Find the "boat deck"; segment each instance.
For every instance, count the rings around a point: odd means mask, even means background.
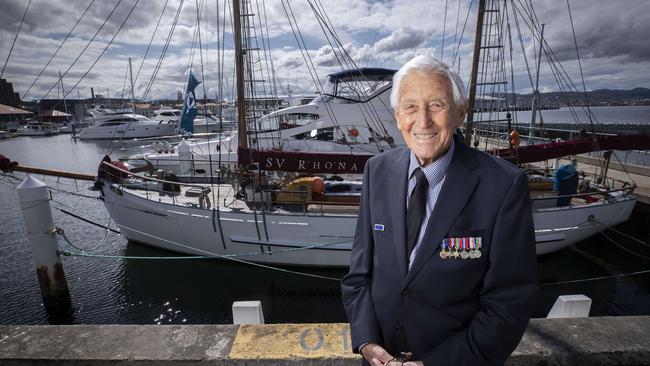
[[[637,201],[650,206],[650,167],[625,163],[620,163],[612,156],[607,175],[612,178],[619,180],[631,182],[637,186],[633,194]],[[593,174],[599,169],[600,160],[588,154],[580,154],[582,155],[572,156],[571,159],[575,158],[578,163],[578,170]],[[497,141],[489,137],[487,145],[489,149],[495,149],[507,147],[507,144],[503,141]],[[569,158],[559,159],[561,165],[570,164],[571,160]],[[485,137],[481,137],[480,147],[485,147]],[[521,145],[525,145],[524,140]],[[537,166],[543,167],[542,164]]]
[[[229,210],[258,211],[262,209],[262,204],[248,204],[242,200],[235,198],[235,191],[232,185],[222,184],[186,186],[182,185],[178,186],[179,191],[174,192],[162,190],[162,183],[154,182],[147,182],[146,186],[142,181],[133,181],[119,185],[120,189],[137,196],[150,200],[167,204],[188,207],[210,209],[215,206],[217,200],[221,210]],[[281,206],[268,202],[267,195],[256,192],[252,198],[257,202],[265,201],[264,209],[268,209],[271,205],[274,212],[290,214],[352,215],[356,216],[358,212],[358,206],[354,205],[320,203],[298,204]]]

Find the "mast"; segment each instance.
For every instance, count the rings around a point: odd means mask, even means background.
[[[129,56],[129,62],[130,80],[131,85],[132,101],[132,112],[135,116],[135,101],[134,88],[133,79],[132,68],[131,59]]]
[[[481,47],[482,32],[485,9],[485,0],[479,0],[478,16],[475,36],[472,66],[467,115],[467,121],[465,135],[465,142],[469,147],[471,144],[473,130],[472,125],[474,114],[474,106],[475,102],[479,59]]]
[[[536,76],[535,88],[533,91],[533,97],[531,109],[531,119],[529,129],[529,142],[532,143],[534,134],[533,133],[533,129],[535,125],[536,119],[536,114],[540,107],[539,92],[539,77],[543,47],[544,30],[545,24],[541,24],[541,33],[540,38],[539,51],[537,63]],[[541,112],[540,114],[540,120],[541,118]]]
[[[240,4],[239,0],[233,0],[233,12],[234,32],[235,54],[236,82],[238,109],[238,143],[240,149],[247,148],[246,115],[245,104],[244,77],[244,58],[242,46],[241,25]]]
[[[64,106],[64,111],[67,115],[68,113],[67,106],[65,96],[64,85],[63,87],[62,76],[61,71],[59,71],[60,83],[63,100]],[[68,122],[69,120],[69,116],[67,116]]]

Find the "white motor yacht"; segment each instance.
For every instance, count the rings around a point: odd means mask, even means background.
[[[176,124],[169,122],[161,122],[152,120],[142,115],[134,114],[119,113],[117,114],[106,114],[96,119],[94,125],[89,127],[83,128],[78,135],[80,139],[122,139],[143,138],[158,137],[172,135],[176,133]]]
[[[233,130],[236,126],[234,119],[223,118],[223,121],[220,122],[218,118],[209,112],[206,116],[203,111],[199,110],[197,115],[194,120],[194,133],[215,133]],[[155,111],[152,120],[173,123],[178,123],[181,115],[182,111],[177,109],[161,109]]]
[[[27,126],[23,127],[21,131],[21,135],[26,136],[47,136],[59,134],[59,130],[55,126],[53,123],[39,122],[30,122]]]

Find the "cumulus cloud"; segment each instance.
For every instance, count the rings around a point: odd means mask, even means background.
[[[411,28],[405,27],[407,28],[400,28],[392,33],[387,37],[380,40],[374,45],[377,52],[387,52],[407,50],[421,46],[426,40],[426,36],[423,31],[419,31]]]
[[[355,1],[334,0],[321,3],[316,10],[322,15],[326,12],[328,25],[332,26],[347,54],[360,66],[397,68],[416,54],[428,53],[440,58],[443,53],[441,47],[444,28],[445,45],[443,61],[454,64],[466,83],[469,77],[473,47],[476,8],[468,9],[470,1],[448,2],[447,23],[444,23],[445,0],[423,0]],[[106,53],[90,71],[91,66],[125,19],[136,0],[96,0],[27,97],[40,98],[57,83],[59,70],[71,69],[63,79],[66,90],[77,84],[82,97],[89,96],[90,86],[114,96],[122,94],[129,56],[133,61],[134,73],[139,67],[153,34],[153,43],[136,84],[136,95],[141,95],[152,76],[181,0],[170,0],[165,10],[161,1],[141,0]],[[645,36],[650,33],[650,24],[646,18],[650,11],[650,1],[628,0],[625,6],[608,0],[576,1],[570,3],[588,89],[648,87],[650,78],[645,71],[650,67],[650,52]],[[295,93],[315,92],[316,87],[294,37],[294,31],[300,31],[316,69],[318,80],[323,81],[327,74],[342,70],[336,55],[341,56],[343,51],[333,47],[323,33],[314,11],[306,1],[266,0],[249,12],[257,14],[254,47],[261,47],[262,34],[270,36],[271,52],[278,83],[284,88],[289,84]],[[22,96],[92,0],[33,0],[3,77],[14,83],[14,88]],[[234,53],[230,20],[216,24],[217,14],[228,14],[228,3],[205,1],[202,9],[201,30],[205,75],[201,75],[209,97],[219,94],[218,79],[223,78],[227,90],[221,94],[232,95]],[[200,54],[191,48],[197,25],[195,1],[185,1],[165,58],[149,93],[151,98],[174,97],[185,81],[183,76],[193,55],[195,74],[200,67]],[[553,0],[536,0],[534,4],[538,21],[546,24],[545,38],[566,70],[573,76],[579,75],[571,27],[566,7]],[[27,4],[25,0],[4,0],[0,17],[0,63],[5,61]],[[514,34],[513,69],[516,89],[521,91],[531,88],[518,40]],[[531,62],[537,45],[527,25],[526,10],[518,7],[525,52]],[[543,60],[539,87],[558,91],[550,68]],[[226,48],[223,74],[217,74],[217,49],[224,28]],[[91,38],[105,20],[106,24],[95,40],[89,44]],[[154,35],[154,28],[162,12],[161,24]],[[509,5],[511,22],[515,18]],[[268,57],[260,52],[260,60]],[[78,55],[80,59],[71,67]]]

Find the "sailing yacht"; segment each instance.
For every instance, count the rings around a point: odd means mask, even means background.
[[[310,104],[273,112],[260,118],[247,119],[245,103],[238,103],[238,133],[194,147],[182,141],[174,153],[149,154],[146,159],[165,169],[177,166],[181,174],[198,174],[200,169],[214,181],[209,184],[180,183],[177,178],[166,180],[161,171],[157,176],[137,175],[105,161],[101,163],[97,184],[106,207],[123,236],[129,240],[177,252],[284,265],[321,266],[347,266],[354,236],[358,209],[358,189],[360,183],[323,178],[323,173],[336,174],[340,171],[359,174],[367,157],[403,144],[389,108],[388,98],[393,72],[385,69],[349,69],[329,76],[320,96]],[[635,203],[633,184],[595,176],[582,179],[580,191],[562,197],[545,183],[532,190],[533,213],[537,255],[554,252],[629,219]],[[244,100],[244,79],[245,56],[250,57],[241,40],[240,15],[237,1],[234,7],[238,100]],[[481,0],[480,19],[486,13],[493,17],[501,2],[493,1],[486,11],[485,1]],[[511,146],[502,156],[518,163],[519,151]],[[271,179],[271,173],[285,173],[284,182]],[[541,146],[547,160],[556,157],[548,154],[548,146]],[[492,50],[498,46],[477,46],[476,50]],[[473,77],[472,88],[485,83]],[[469,123],[466,136],[472,137],[472,127]],[[498,39],[490,32],[485,32],[487,38]],[[532,183],[541,178],[531,174]],[[496,23],[488,19],[485,24]]]
[[[35,122],[30,122],[19,131],[22,136],[48,136],[55,135],[59,134],[59,131],[53,123],[42,122],[38,122],[34,121]]]

